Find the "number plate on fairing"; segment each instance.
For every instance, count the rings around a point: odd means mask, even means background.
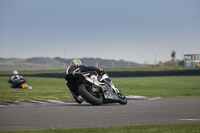
[[[105,99],[112,99],[117,100],[119,98],[117,97],[119,96],[115,95],[109,93],[105,93],[105,95],[104,93]]]

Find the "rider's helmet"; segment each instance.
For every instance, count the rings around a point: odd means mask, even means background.
[[[79,59],[75,59],[71,62],[71,66],[78,66],[82,65],[82,63]]]
[[[14,69],[13,74],[17,75],[19,73],[17,72],[19,71],[15,70]]]

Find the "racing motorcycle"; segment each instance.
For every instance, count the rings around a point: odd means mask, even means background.
[[[85,101],[93,105],[100,105],[104,103],[119,103],[123,105],[127,104],[127,98],[121,92],[121,91],[116,88],[115,87],[113,83],[105,72],[103,75],[100,75],[94,72],[90,71],[88,72],[77,72],[70,74],[66,75],[69,76],[76,77],[76,83],[78,90],[78,92],[82,97]]]
[[[13,85],[10,87],[14,88],[18,88],[27,89],[32,89],[32,87],[28,85],[28,84],[25,79],[16,79],[12,81],[11,80],[7,81]]]

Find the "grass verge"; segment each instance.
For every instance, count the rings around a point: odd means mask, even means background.
[[[153,97],[163,97],[167,98],[171,97],[176,98],[182,97],[187,98],[200,98],[200,88],[199,90],[200,82],[200,76],[171,76],[169,77],[145,77],[135,78],[137,77],[131,78],[112,78],[113,81],[116,87],[120,90],[126,95],[133,95]],[[33,87],[34,88],[30,90],[26,89],[14,89],[10,88],[10,84],[8,82],[9,77],[5,76],[1,77],[0,78],[0,102],[13,101],[22,101],[22,100],[26,101],[35,100],[68,100],[73,99],[73,98],[65,84],[65,79],[51,78],[26,77],[25,77],[29,85]]]
[[[200,129],[200,123],[195,123],[197,124],[180,124],[162,125],[135,125],[116,127],[104,127],[86,128],[68,129],[53,129],[35,130],[18,131],[14,131],[15,132],[21,132],[19,133],[28,132],[60,132],[79,133],[199,133]],[[13,131],[9,131],[9,132],[13,132]]]
[[[152,97],[156,97],[175,98],[180,98],[178,97],[187,98],[200,98],[200,88],[199,90],[200,82],[200,76],[168,76],[164,77],[151,77],[123,78],[114,78],[112,79],[116,87],[117,87],[122,90],[124,94],[131,95],[147,96]]]
[[[26,80],[31,87],[32,85],[32,89],[25,89],[17,88],[15,89],[11,88],[9,83],[8,82],[9,77],[0,77],[0,102],[13,101],[21,101],[40,100],[67,100],[72,99],[72,97],[66,85],[65,84],[65,79],[51,78],[47,78],[29,77],[25,77]]]

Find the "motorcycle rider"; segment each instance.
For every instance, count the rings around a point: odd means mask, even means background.
[[[21,75],[20,76],[17,70],[14,70],[11,76],[10,75],[10,80],[9,78],[8,82],[11,83],[11,87],[14,88],[22,88],[20,86],[22,82],[22,81],[26,81],[24,77]]]
[[[81,103],[83,102],[83,98],[79,95],[78,90],[76,87],[76,82],[72,82],[77,80],[74,79],[77,77],[69,76],[67,75],[70,74],[77,72],[81,72],[94,71],[101,75],[104,74],[104,70],[102,69],[98,69],[97,67],[91,66],[87,66],[83,65],[81,61],[78,59],[74,59],[71,63],[69,67],[68,67],[66,71],[66,75],[65,77],[66,83],[68,87],[68,88],[73,96],[77,103]]]

